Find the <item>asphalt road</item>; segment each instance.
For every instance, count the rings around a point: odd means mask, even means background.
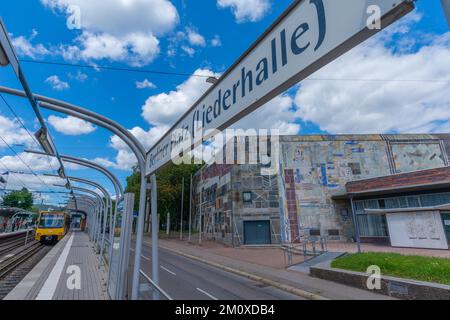
[[[176,254],[161,248],[159,252],[160,264],[160,287],[170,296],[175,300],[299,300],[303,298],[288,293],[270,286],[265,285],[202,263]],[[144,243],[142,255],[141,269],[147,276],[152,277],[151,256],[151,247]],[[130,256],[131,261],[134,261],[134,250],[132,249]],[[144,295],[149,299],[150,295]]]

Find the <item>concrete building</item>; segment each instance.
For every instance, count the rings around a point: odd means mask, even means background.
[[[450,169],[449,165],[450,145],[450,135],[340,135],[280,136],[280,169],[278,175],[266,176],[260,174],[260,165],[241,165],[215,164],[203,167],[194,178],[194,208],[196,215],[195,223],[198,229],[201,215],[202,236],[231,245],[299,242],[306,238],[322,236],[329,240],[352,241],[356,239],[354,215],[361,240],[402,246],[423,247],[448,249],[450,218]],[[400,241],[397,233],[402,233]]]

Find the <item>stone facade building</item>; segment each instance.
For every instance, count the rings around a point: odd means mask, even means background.
[[[450,150],[450,135],[338,135],[280,136],[280,169],[278,174],[270,176],[261,175],[261,165],[241,165],[215,164],[203,167],[194,177],[194,207],[196,215],[195,224],[199,229],[201,217],[202,234],[206,237],[231,245],[298,242],[305,237],[323,236],[330,240],[352,241],[356,238],[353,212],[359,228],[358,236],[364,241],[389,242],[389,232],[385,214],[374,214],[369,210],[376,210],[444,205],[450,203],[450,173],[448,169]],[[358,195],[357,189],[363,189],[368,184],[364,180],[391,177],[412,172],[424,172],[425,181],[413,186],[397,188],[377,193],[376,187]],[[425,188],[426,182],[434,178],[427,178],[428,169],[447,170]]]

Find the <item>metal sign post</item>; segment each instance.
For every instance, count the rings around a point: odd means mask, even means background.
[[[153,282],[157,285],[159,285],[159,254],[158,249],[159,251],[158,245],[159,229],[157,205],[157,185],[156,176],[154,173],[151,177],[151,205],[152,227],[152,270]]]
[[[180,240],[184,239],[183,238],[183,221],[184,197],[184,177],[182,177],[182,188],[181,205],[181,212],[180,217],[181,215],[180,228]]]
[[[190,180],[190,187],[189,204],[189,226],[188,241],[191,241],[191,233],[192,215],[192,175],[191,173]]]

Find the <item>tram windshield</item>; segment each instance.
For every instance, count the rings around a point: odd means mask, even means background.
[[[64,226],[65,218],[64,220],[64,215],[48,214],[46,215],[42,215],[39,222],[39,227],[42,228],[63,228]]]

